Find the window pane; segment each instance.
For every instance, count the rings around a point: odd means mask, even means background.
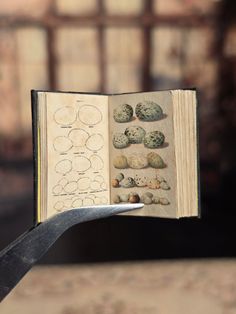
[[[43,30],[32,27],[30,28],[19,28],[16,32],[17,47],[18,75],[19,92],[20,104],[20,117],[23,129],[28,132],[31,132],[31,117],[30,94],[30,89],[44,89],[48,88],[48,75],[47,66],[48,62],[47,57],[47,50],[46,43],[47,41],[46,34]]]
[[[144,2],[144,0],[128,0],[130,1],[124,0],[118,0],[120,1],[114,0],[106,0],[105,3],[105,8],[107,13],[112,14],[118,14],[116,15],[123,14],[121,15],[130,14],[137,14],[141,13],[143,8]]]
[[[48,11],[51,4],[52,4],[53,0],[16,0],[12,1],[6,0],[1,0],[0,9],[0,15],[6,16],[10,16],[14,15],[21,16],[39,17],[43,15]]]
[[[161,27],[154,30],[152,36],[152,43],[153,47],[152,54],[152,61],[151,70],[154,88],[176,88],[181,86],[190,87],[197,86],[204,91],[204,95],[208,100],[212,98],[216,90],[217,61],[211,56],[213,35],[212,31],[208,28],[181,28]]]
[[[165,27],[153,29],[152,38],[152,55],[151,72],[153,84],[153,88],[163,89],[179,87],[181,85],[182,73],[181,65],[182,43],[182,30],[173,28]]]
[[[78,29],[74,28],[60,28],[56,34],[56,40],[57,66],[57,81],[59,89],[81,91],[97,91],[99,87],[99,81],[100,77],[99,72],[99,57],[97,31],[93,28],[82,28]]]
[[[89,14],[94,13],[97,9],[97,5],[98,1],[94,0],[56,0],[56,8],[58,13],[61,14],[70,15]]]
[[[190,0],[192,1],[186,0],[154,0],[154,9],[156,13],[161,14],[169,14],[173,15],[178,14],[178,15],[193,14],[206,14],[213,11],[214,10],[217,3],[217,1],[213,0]]]
[[[140,29],[134,28],[110,28],[105,31],[106,41],[106,49],[107,71],[106,76],[107,80],[107,84],[106,88],[108,92],[119,92],[136,91],[141,89],[142,65],[141,66],[142,56],[142,33]]]
[[[16,128],[19,128],[19,108],[18,104],[17,83],[17,78],[16,71],[17,65],[16,46],[15,35],[14,30],[5,29],[0,31],[0,96],[0,106],[1,110],[0,119],[0,134],[10,136],[16,135]]]

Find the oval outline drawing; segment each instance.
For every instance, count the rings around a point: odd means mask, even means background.
[[[91,162],[87,157],[81,156],[76,156],[75,158],[74,156],[72,167],[72,169],[78,172],[84,172],[88,170],[88,168],[89,170],[91,166]],[[79,165],[82,163],[77,160],[79,159],[84,160],[84,163],[86,160],[87,164],[86,167],[85,167],[81,169],[78,166],[77,168],[77,164]]]
[[[90,134],[86,131],[80,128],[75,128],[71,130],[70,130],[68,134],[68,137],[71,141],[73,146],[76,147],[83,147],[87,144],[86,143],[90,136]],[[82,144],[81,145],[77,145],[73,142],[76,142],[71,138],[71,134],[74,132],[77,132],[75,131],[80,131],[82,133],[86,134],[86,139],[84,139]],[[77,136],[78,138],[80,137],[78,136]]]
[[[101,111],[96,106],[88,104],[85,104],[81,106],[78,111],[78,118],[83,124],[88,125],[95,125],[99,124],[102,120],[103,117]],[[86,108],[83,107],[91,107],[91,109],[88,109],[93,113],[92,116],[97,116],[99,115],[99,119],[89,123],[89,121],[83,120],[81,117],[81,111]],[[88,113],[86,113],[85,116],[87,117],[91,117],[91,115]],[[94,113],[95,110],[98,113]]]
[[[101,150],[104,146],[104,139],[102,134],[98,133],[94,133],[89,136],[89,137],[86,141],[85,145],[88,150],[93,151],[97,151]],[[96,140],[95,138],[95,143],[91,143],[94,144],[100,143],[98,144],[100,145],[96,148],[92,148],[89,143],[90,140],[93,140],[94,137],[97,137],[95,136],[99,137],[99,140]],[[100,141],[101,143],[98,142]]]
[[[60,125],[67,126],[73,124],[76,120],[77,117],[76,110],[74,107],[70,106],[64,106],[60,108],[55,111],[53,117],[55,122]],[[59,120],[60,121],[57,121],[58,119],[59,118],[55,116],[61,111],[66,110],[68,110],[65,108],[69,108],[73,110],[75,112],[71,113],[74,114],[73,120],[72,117],[69,121],[65,122]],[[65,113],[63,113],[62,116],[65,117]]]

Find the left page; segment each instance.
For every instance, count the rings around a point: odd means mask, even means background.
[[[47,208],[39,208],[43,214],[41,221],[59,212],[72,208],[109,203],[109,158],[108,135],[108,97],[101,95],[67,93],[45,92],[39,92],[39,96],[44,93],[45,119],[45,125],[41,125],[46,135],[46,141],[41,142],[41,147],[44,151],[45,160],[40,162],[43,166],[40,172],[45,172],[46,195],[40,195],[42,206]]]

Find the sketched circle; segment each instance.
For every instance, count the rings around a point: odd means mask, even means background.
[[[53,144],[55,150],[59,152],[65,152],[69,151],[72,147],[73,146],[72,141],[67,137],[63,136],[59,136],[55,138]]]
[[[101,157],[97,155],[92,155],[90,158],[92,170],[93,168],[96,171],[100,170],[104,167],[104,163]]]
[[[61,211],[64,207],[64,202],[62,201],[57,201],[54,205],[54,209],[58,211]]]
[[[92,105],[85,105],[81,106],[78,112],[78,117],[81,122],[86,125],[95,125],[101,122],[102,118],[102,114],[98,108]]]
[[[101,205],[101,198],[99,197],[95,197],[94,202],[95,205]]]
[[[72,208],[72,200],[70,199],[65,199],[64,202],[64,208],[67,209],[67,210]]]
[[[54,186],[53,189],[53,194],[58,195],[62,193],[63,189],[62,185],[58,184]]]
[[[79,199],[75,199],[72,203],[72,207],[74,208],[78,208],[82,206],[83,204],[82,199],[78,198]]]
[[[81,178],[77,181],[78,183],[78,189],[81,191],[87,190],[89,188],[90,184],[90,178],[88,177],[83,177],[85,178]]]
[[[90,188],[93,190],[99,190],[100,188],[100,183],[97,181],[92,181],[90,185]]]
[[[106,190],[107,188],[107,186],[105,182],[102,182],[100,187],[102,188],[100,189]]]
[[[78,156],[73,159],[73,170],[80,172],[84,172],[88,170],[91,167],[91,163],[89,159],[83,156]]]
[[[65,192],[70,193],[72,193],[77,190],[78,186],[76,181],[72,181],[70,182],[67,184],[66,184],[64,188]]]
[[[101,200],[101,204],[105,204],[103,205],[108,204],[108,199],[106,197],[102,197]]]
[[[58,185],[61,185],[63,188],[68,182],[68,180],[64,177],[62,178],[58,181]]]
[[[83,199],[83,206],[87,206],[94,205],[94,200],[92,198],[88,197],[87,197]]]
[[[57,124],[64,125],[69,125],[73,124],[76,120],[76,112],[75,108],[74,108],[70,106],[66,106],[57,110],[54,114],[54,119]]]
[[[73,146],[77,147],[81,147],[85,146],[85,144],[89,137],[89,132],[88,134],[85,130],[81,129],[77,128],[79,129],[73,129],[69,132],[68,136],[71,141],[72,141],[73,145]]]
[[[69,172],[71,171],[72,167],[72,163],[71,161],[67,159],[64,159],[60,161],[56,164],[55,169],[56,172],[64,175]]]
[[[67,178],[68,182],[71,181],[77,181],[79,177],[78,172],[74,171],[70,171],[66,176],[66,180]]]
[[[87,140],[85,146],[86,144],[87,149],[88,149],[92,151],[97,151],[101,149],[104,145],[104,140],[102,135],[100,134],[92,134]]]
[[[103,176],[99,175],[97,175],[96,177],[95,175],[94,181],[98,181],[99,183],[103,183],[104,181],[104,180]]]

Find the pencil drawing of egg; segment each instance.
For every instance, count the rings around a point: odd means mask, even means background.
[[[104,144],[104,140],[102,135],[100,134],[93,134],[87,139],[86,144],[87,149],[91,150],[92,151],[96,151],[100,150],[103,146]]]
[[[66,184],[64,188],[65,192],[70,193],[72,193],[76,191],[78,187],[77,183],[76,181],[72,181],[70,182],[67,184]]]
[[[55,150],[59,152],[64,153],[68,151],[72,148],[73,144],[72,146],[72,141],[67,137],[63,136],[59,136],[55,138],[53,144]]]
[[[108,201],[106,197],[101,197],[101,204],[105,204],[104,205],[108,203]]]
[[[64,159],[60,161],[56,164],[55,169],[56,172],[64,175],[71,171],[72,167],[72,163],[71,161],[67,159]]]
[[[94,179],[94,181],[96,181],[100,183],[103,183],[104,181],[104,180],[103,176],[99,175],[97,175]]]
[[[57,110],[54,115],[54,119],[57,124],[64,125],[69,125],[73,124],[76,120],[76,111],[73,107],[69,106],[65,106]]]
[[[72,200],[70,199],[65,199],[64,202],[64,207],[67,209],[71,209],[72,207]]]
[[[88,170],[91,166],[91,163],[89,159],[83,156],[78,156],[74,157],[72,165],[73,166],[73,170],[80,172],[84,172]]]
[[[58,185],[61,185],[63,188],[68,182],[68,180],[64,177],[58,181]]]
[[[53,194],[58,195],[61,193],[62,193],[63,189],[62,185],[58,184],[57,185],[53,187]]]
[[[61,211],[64,207],[64,202],[62,201],[57,201],[54,205],[54,209],[58,210],[56,211]]]
[[[71,141],[72,141],[73,145],[73,146],[77,147],[81,147],[85,146],[85,144],[88,138],[89,138],[89,134],[85,131],[82,129],[81,129],[77,128],[79,129],[74,129],[69,132],[68,136]]]
[[[78,181],[78,187],[79,191],[81,191],[88,190],[88,189],[90,186],[90,178],[88,177],[83,177],[85,178],[80,178]]]
[[[97,205],[101,205],[101,198],[99,197],[95,197],[94,200],[94,204]]]
[[[87,206],[94,205],[94,200],[91,198],[88,197],[84,198],[83,202],[83,206]]]
[[[100,188],[100,183],[97,181],[92,181],[90,185],[90,188],[93,190],[99,190]]]
[[[84,105],[82,106],[81,106],[78,112],[78,117],[80,121],[86,125],[95,125],[102,121],[102,114],[98,108],[92,105]]]
[[[82,206],[83,204],[82,199],[78,198],[74,200],[73,200],[72,204],[72,208],[77,208]]]
[[[90,158],[91,162],[91,165],[94,170],[97,171],[102,169],[104,165],[104,163],[100,156],[96,155],[92,155]]]

